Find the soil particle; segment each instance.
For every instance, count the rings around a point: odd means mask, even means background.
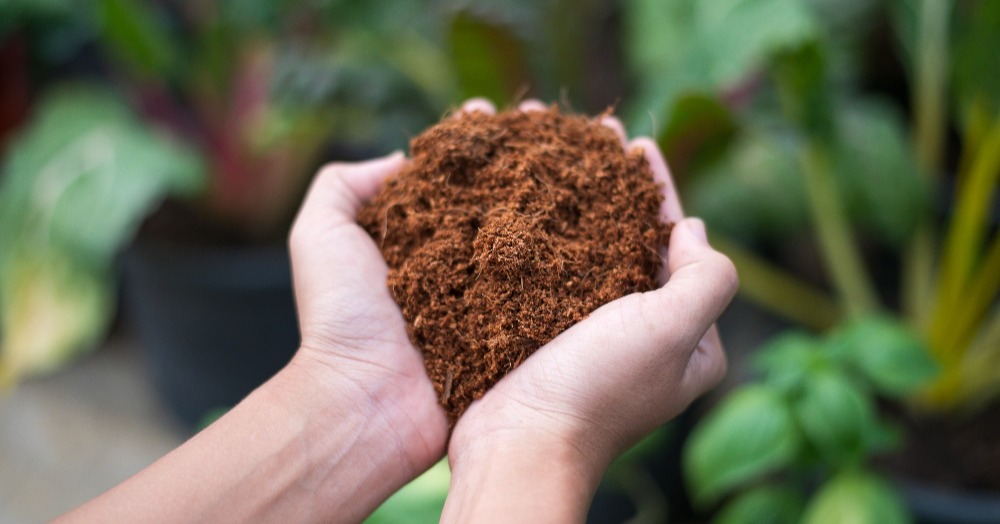
[[[640,149],[626,152],[616,134],[593,119],[560,114],[554,107],[548,111],[463,114],[437,124],[411,141],[412,162],[360,211],[358,220],[380,247],[389,268],[387,287],[401,308],[412,340],[424,355],[425,366],[452,425],[469,404],[546,343],[602,305],[628,294],[654,289],[669,228],[658,219],[662,196]]]

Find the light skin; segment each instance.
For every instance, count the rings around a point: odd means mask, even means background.
[[[449,439],[447,423],[417,351],[407,337],[404,320],[385,285],[387,268],[373,240],[353,221],[358,208],[408,162],[400,153],[364,163],[328,165],[317,176],[289,236],[302,345],[290,364],[214,424],[116,488],[61,518],[65,521],[230,521],[359,522],[395,491],[448,453],[453,476],[442,522],[582,522],[602,474],[614,457],[677,414],[724,376],[725,358],[714,323],[735,293],[738,279],[731,263],[708,245],[701,221],[684,218],[664,161],[652,140],[642,138],[627,142],[620,122],[608,116],[603,123],[620,135],[624,148],[641,148],[666,193],[661,219],[676,224],[660,279],[662,288],[628,296],[604,306],[542,348],[467,410]],[[487,102],[471,99],[462,110],[495,112]],[[526,111],[544,109],[538,101],[527,101],[519,109]]]

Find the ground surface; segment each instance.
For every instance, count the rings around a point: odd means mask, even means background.
[[[45,522],[99,494],[135,473],[181,443],[186,435],[159,403],[143,368],[135,339],[128,336],[116,336],[101,348],[66,370],[46,378],[27,382],[11,393],[0,393],[0,524]]]

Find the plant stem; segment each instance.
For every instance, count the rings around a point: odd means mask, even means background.
[[[740,293],[755,302],[786,318],[806,327],[819,331],[825,330],[839,323],[841,315],[839,306],[822,291],[798,279],[756,256],[751,252],[724,238],[713,233],[711,242],[732,260],[741,278]]]
[[[972,340],[976,330],[1000,294],[1000,231],[994,236],[976,274],[969,282],[974,283],[960,302],[954,324],[944,345],[948,352],[959,352]],[[1000,354],[1000,343],[994,351]]]
[[[926,176],[934,177],[940,172],[943,147],[943,139],[945,123],[945,94],[947,78],[948,38],[948,30],[951,2],[946,0],[923,0],[920,5],[915,78],[916,78],[914,108],[914,140],[918,162]]]
[[[936,179],[941,170],[945,116],[945,94],[947,77],[948,35],[951,2],[944,0],[922,0],[919,13],[920,19],[915,63],[914,110],[913,119],[915,123],[913,138],[918,163],[925,180],[930,182]],[[928,317],[927,304],[931,302],[934,247],[932,227],[928,219],[917,230],[903,258],[903,270],[902,300],[904,312],[915,327],[924,326]]]
[[[878,299],[872,283],[864,267],[861,255],[853,241],[838,189],[835,183],[827,152],[811,138],[810,141],[800,155],[800,162],[803,170],[810,210],[826,265],[831,275],[844,311],[852,317],[858,317],[878,309]]]
[[[983,243],[987,230],[987,218],[994,191],[1000,179],[1000,116],[992,125],[972,163],[968,174],[961,182],[957,195],[954,216],[950,222],[944,246],[939,279],[939,295],[931,322],[930,339],[931,348],[941,357],[959,359],[964,348],[956,348],[952,351],[947,351],[945,342],[956,325],[957,314],[970,291],[969,287],[981,283],[972,281],[972,274],[982,254]]]

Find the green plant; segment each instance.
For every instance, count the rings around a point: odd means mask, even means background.
[[[115,307],[114,257],[135,234],[143,219],[167,196],[181,202],[209,234],[230,241],[264,242],[282,238],[324,144],[335,141],[388,148],[407,139],[397,126],[417,129],[438,116],[453,92],[450,75],[440,75],[443,52],[429,41],[428,17],[415,16],[417,6],[390,1],[347,6],[333,1],[298,6],[279,1],[145,2],[138,0],[93,0],[80,4],[58,0],[42,3],[9,0],[0,4],[0,40],[26,41],[32,65],[43,68],[90,46],[98,52],[89,59],[109,70],[71,89],[59,83],[39,100],[30,121],[4,153],[0,244],[0,374],[5,382],[52,369],[75,353],[92,346],[106,329]],[[28,84],[29,67],[9,72]],[[385,9],[403,9],[396,18],[382,19]]]
[[[52,369],[82,344],[92,343],[101,334],[113,310],[115,281],[110,268],[120,245],[133,236],[140,217],[165,194],[193,195],[203,187],[203,165],[193,151],[147,128],[111,94],[78,85],[48,94],[39,104],[35,118],[12,145],[2,167],[4,175],[0,190],[0,332],[4,335],[0,365],[0,383],[8,383],[27,373]]]
[[[695,428],[685,447],[684,466],[695,501],[703,505],[715,503],[734,492],[713,522],[732,524],[741,523],[908,522],[907,514],[892,486],[866,467],[869,457],[891,447],[899,436],[876,414],[875,395],[899,399],[923,386],[938,371],[921,342],[907,327],[888,318],[870,317],[849,323],[820,339],[801,333],[784,334],[761,349],[754,360],[762,378],[731,392],[721,404]]]
[[[931,355],[939,372],[920,387],[890,392],[857,384],[839,388],[840,401],[884,395],[911,408],[912,413],[969,411],[992,403],[1000,392],[1000,311],[995,311],[1000,283],[1000,235],[989,222],[1000,170],[997,37],[1000,32],[1000,4],[988,1],[956,3],[927,0],[832,2],[821,0],[736,0],[714,3],[629,1],[630,55],[642,96],[634,100],[630,128],[652,130],[666,154],[691,212],[706,217],[715,243],[738,265],[742,295],[808,329],[838,333],[877,315]],[[774,391],[771,364],[764,365],[768,379],[727,399],[709,418],[732,430],[741,409],[770,409],[770,430],[790,440],[764,442],[744,456],[739,442],[713,447],[694,437],[702,457],[688,462],[692,483],[702,489],[750,458],[766,460],[762,469],[802,465],[799,454],[771,448],[815,446],[788,405],[796,400]],[[893,102],[867,92],[860,84],[865,40],[882,16],[890,19],[900,42],[900,56],[913,86],[912,132]],[[808,482],[826,485],[806,519],[819,518],[850,493],[887,491],[868,473],[836,473],[856,470],[880,447],[870,445],[854,455],[851,469],[839,458],[813,468]],[[732,503],[719,520],[769,514],[794,522],[803,494],[774,486],[756,489]],[[902,279],[898,302],[877,288],[863,246],[898,254]],[[759,253],[796,244],[815,246],[820,267],[804,278]],[[953,172],[957,196],[946,219],[936,217],[933,198],[944,186]],[[944,139],[951,124],[958,128],[962,149],[956,165],[945,165]],[[872,355],[892,356],[892,340],[872,334]],[[888,375],[901,363],[878,359],[870,364]],[[814,344],[813,354],[830,353],[829,343]],[[693,49],[707,39],[715,44],[711,50]],[[654,25],[673,29],[655,33],[643,28]],[[743,427],[762,423],[749,414]],[[835,361],[841,357],[831,354],[816,358]],[[926,362],[914,349],[909,358]],[[852,369],[837,363],[843,376]],[[901,303],[894,313],[886,304]]]
[[[693,213],[705,216],[716,242],[733,260],[741,272],[741,294],[806,327],[823,331],[847,320],[887,310],[886,303],[901,303],[898,314],[923,338],[943,370],[937,382],[908,400],[924,409],[943,411],[987,405],[1000,391],[1000,312],[995,311],[1000,283],[1000,234],[990,231],[991,209],[1000,176],[999,73],[995,52],[1000,26],[1000,6],[987,0],[954,5],[933,0],[903,0],[838,3],[819,0],[773,0],[662,4],[638,0],[631,1],[633,25],[654,24],[680,28],[655,34],[637,30],[632,54],[636,72],[657,71],[640,77],[645,95],[635,106],[632,128],[648,127],[646,112],[662,116],[662,129],[655,129]],[[914,92],[911,140],[903,116],[887,101],[858,87],[859,45],[881,12],[892,19]],[[757,254],[752,246],[791,238],[816,242],[825,281],[821,287]],[[902,277],[899,300],[888,300],[877,289],[861,245],[898,253]],[[956,197],[942,227],[936,218],[931,196],[938,194],[953,171]],[[955,166],[944,166],[943,141],[950,124],[958,128],[962,148]],[[691,51],[703,38],[719,42],[715,49],[742,49],[730,63],[708,51]]]

